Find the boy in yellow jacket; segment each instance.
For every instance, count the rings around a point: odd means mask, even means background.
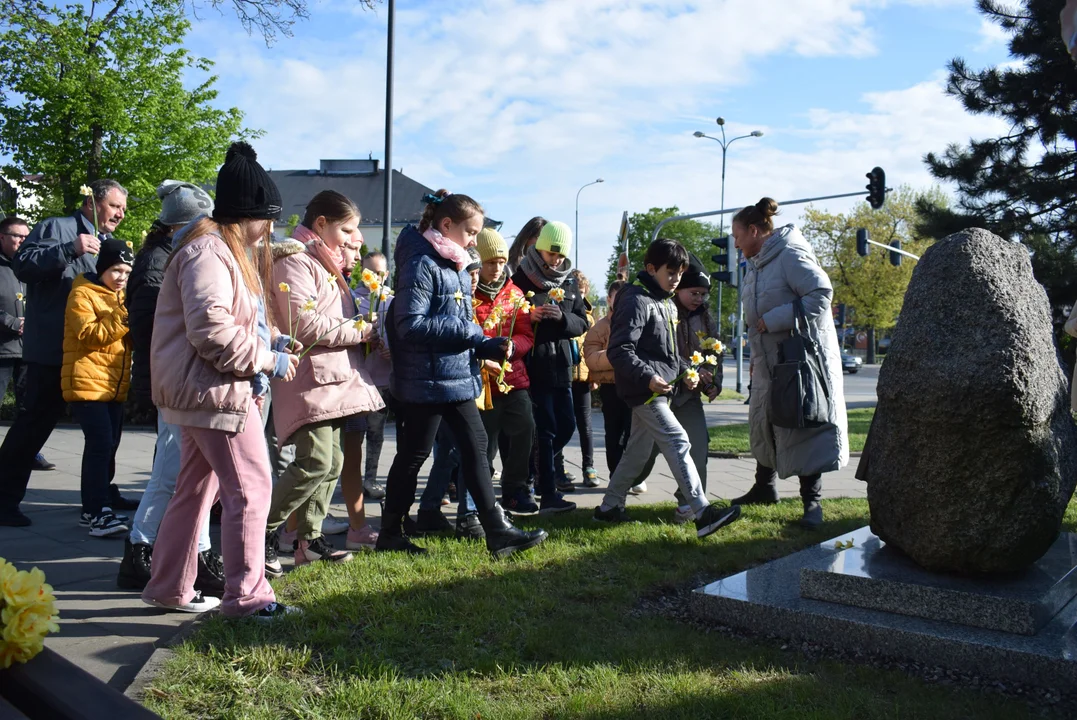
[[[66,306],[61,383],[64,398],[83,431],[85,440],[81,472],[82,513],[80,524],[88,527],[92,537],[109,537],[127,534],[129,527],[129,518],[114,513],[109,506],[109,486],[115,474],[115,457],[122,431],[123,407],[130,383],[131,357],[124,291],[134,260],[133,250],[124,241],[109,239],[102,243],[98,256],[95,273],[85,273],[75,278]]]

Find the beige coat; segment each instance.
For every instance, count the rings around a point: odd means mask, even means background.
[[[296,431],[306,425],[382,409],[384,403],[360,358],[360,333],[349,320],[358,313],[353,306],[345,316],[345,302],[353,303],[350,295],[345,299],[337,282],[330,280],[331,273],[297,240],[273,244],[274,255],[272,295],[277,323],[286,325],[290,320],[295,339],[306,348],[313,348],[300,361],[295,378],[288,382],[276,379],[272,381],[272,412],[279,445],[284,446]],[[315,308],[305,313],[300,308],[313,298]],[[280,283],[287,283],[288,293],[281,290]]]
[[[586,335],[583,344],[584,361],[590,373],[590,381],[599,384],[614,384],[615,380],[613,367],[609,361],[606,354],[611,330],[609,313],[596,322]]]

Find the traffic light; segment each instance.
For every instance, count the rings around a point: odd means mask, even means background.
[[[728,235],[716,238],[712,238],[709,242],[725,252],[711,256],[712,261],[719,266],[720,270],[711,274],[712,279],[717,282],[724,283],[734,287],[738,286],[737,251],[732,236]]]
[[[865,257],[869,255],[868,231],[864,228],[857,229],[856,246],[858,255]]]
[[[890,251],[889,256],[890,264],[896,267],[900,267],[902,262],[902,255],[896,252]],[[890,243],[891,247],[901,251],[901,240],[895,240]]]
[[[879,167],[875,167],[865,176],[869,179],[869,183],[866,187],[868,191],[868,195],[867,200],[873,209],[879,209],[884,205],[886,192],[885,181],[885,173],[883,169]]]

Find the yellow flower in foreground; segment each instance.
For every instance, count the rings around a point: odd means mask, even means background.
[[[530,291],[526,292],[525,297],[529,299],[533,297],[534,297],[535,293],[533,291]]]
[[[698,383],[700,378],[697,370],[690,369],[685,372],[685,377],[687,381]]]
[[[143,230],[141,234],[141,237],[144,241],[148,236],[148,231],[144,230]]]
[[[286,282],[281,282],[278,286],[279,291],[285,293],[290,293],[290,287]]]
[[[525,301],[520,305],[520,311],[525,314],[529,314],[531,310],[532,306],[529,302]]]
[[[505,372],[510,372],[512,368],[511,367],[511,363],[507,360],[502,363],[502,370]]]
[[[702,341],[704,340],[706,336],[706,332],[702,330],[700,330],[695,333],[698,339]]]
[[[313,312],[316,308],[316,303],[314,298],[310,298],[300,308],[301,312]]]
[[[82,185],[79,190],[80,194],[86,197],[89,197],[93,195],[93,190],[87,185]]]
[[[455,292],[453,296],[455,300],[459,303],[462,301],[463,297],[462,292],[458,290],[458,291]]]
[[[381,289],[381,283],[376,279],[367,285],[367,286],[371,293],[378,293]]]
[[[714,352],[719,354],[724,353],[724,346],[720,341],[715,341],[715,344],[713,348]]]
[[[498,388],[501,393],[506,395],[512,391],[515,387],[503,382],[498,384]]]
[[[690,356],[690,361],[692,365],[699,365],[704,362],[704,358],[702,354],[697,351]]]
[[[718,342],[715,338],[705,337],[701,339],[701,346],[703,350],[714,350],[716,345]],[[701,331],[696,333],[699,335],[706,335]]]
[[[359,332],[363,332],[367,326],[367,322],[364,318],[360,317],[352,326]]]
[[[23,294],[20,292],[21,293],[16,293],[16,298],[18,301],[22,301],[24,298]]]
[[[718,357],[715,355],[706,355],[706,363],[710,365],[717,366],[718,364]]]
[[[361,275],[361,280],[365,285],[369,286],[369,284],[377,279],[377,275],[369,269],[364,268]]]
[[[59,626],[53,620],[54,614],[50,604],[37,603],[32,605],[8,607],[4,609],[0,617],[4,625],[3,636],[5,641],[33,645],[39,643],[46,633],[59,631]]]
[[[565,291],[561,288],[555,288],[549,291],[548,295],[551,301],[558,302],[564,301],[565,295]]]
[[[327,284],[331,284],[330,285],[335,283],[337,279],[337,275],[329,273],[331,274],[328,274],[326,280]]]
[[[4,562],[5,570],[0,577],[2,598],[6,606],[24,605],[53,599],[51,586],[45,584],[45,574],[36,567],[29,571],[18,571],[9,563]]]
[[[388,300],[391,295],[391,291],[387,288],[383,287],[379,296],[380,302],[384,303],[388,301]]]
[[[126,241],[126,245],[129,249],[133,249],[134,247],[133,242],[131,241]]]

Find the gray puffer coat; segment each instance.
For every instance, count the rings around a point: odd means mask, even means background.
[[[749,259],[741,293],[743,299],[753,369],[749,416],[752,453],[757,462],[776,469],[780,478],[836,471],[847,465],[849,460],[847,416],[844,398],[840,351],[831,311],[832,285],[803,235],[792,224],[777,229],[767,238],[758,254]],[[774,427],[769,421],[770,370],[778,361],[778,346],[794,327],[794,301],[799,297],[802,301],[811,334],[821,349],[821,361],[830,386],[832,400],[829,424],[814,428],[794,429]],[[755,329],[760,318],[764,319],[768,332],[764,334]]]

